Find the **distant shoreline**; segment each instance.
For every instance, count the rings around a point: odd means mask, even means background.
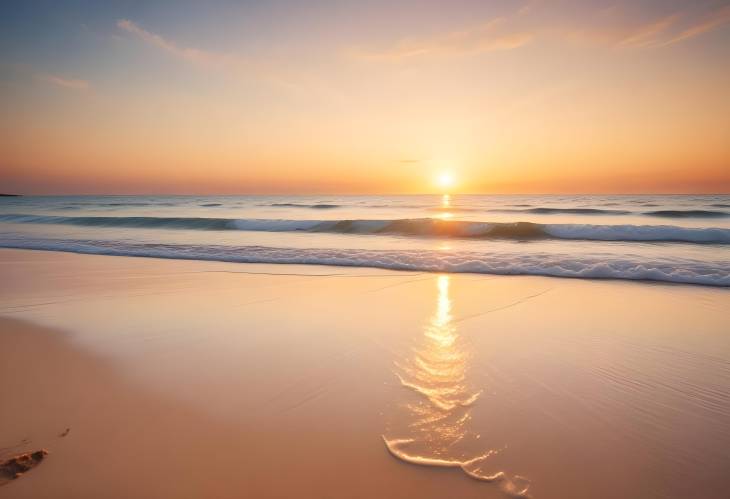
[[[22,196],[19,194],[6,194],[0,193],[0,197],[17,197]]]

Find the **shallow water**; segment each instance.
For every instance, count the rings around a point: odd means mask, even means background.
[[[55,250],[88,253],[240,262],[321,264],[411,270],[646,280],[725,286],[730,285],[730,196],[460,196],[335,196],[301,197],[241,196],[209,197],[181,196],[26,197],[0,199],[0,247]]]
[[[727,470],[730,465],[730,344],[727,337],[728,290],[712,287],[533,277],[411,273],[334,267],[249,265],[1,250],[0,259],[0,314],[69,330],[74,346],[94,352],[144,390],[175,398],[221,422],[246,452],[235,447],[236,465],[247,474],[218,474],[215,468],[205,474],[236,498],[243,489],[258,497],[318,497],[333,489],[349,497],[498,497],[528,495],[537,499],[722,497],[730,485]],[[155,429],[151,432],[133,453],[159,451]],[[194,446],[201,434],[188,429],[174,436]],[[168,477],[174,482],[195,485],[196,474]],[[127,496],[146,497],[145,491],[120,488]],[[57,460],[58,474],[70,475],[64,460]],[[73,434],[83,438],[85,428],[72,422]],[[107,484],[93,498],[117,488]],[[119,447],[94,451],[119,454]]]

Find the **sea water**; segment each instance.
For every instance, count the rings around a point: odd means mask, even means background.
[[[422,271],[644,280],[730,287],[730,195],[521,196],[445,195],[401,196],[25,196],[0,198],[0,247],[64,251],[97,254],[238,262],[333,265]]]

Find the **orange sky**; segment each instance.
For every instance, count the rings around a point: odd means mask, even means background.
[[[57,15],[20,9],[4,23],[1,57],[0,192],[43,193],[432,193],[437,172],[448,170],[457,178],[457,192],[534,193],[730,192],[730,6],[721,2],[621,2],[608,9],[590,2],[457,2],[446,9],[437,2],[395,4],[343,2],[338,10],[319,2],[262,7],[243,5],[185,6],[171,12],[163,3],[138,12],[111,5]]]

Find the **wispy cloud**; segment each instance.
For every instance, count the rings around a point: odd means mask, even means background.
[[[654,48],[664,47],[683,42],[718,28],[730,22],[730,5],[695,19],[686,12],[679,12],[662,18],[640,27],[626,36],[617,43],[617,47]]]
[[[580,28],[574,30],[564,29],[565,38],[577,42],[589,42],[606,45],[621,49],[653,49],[662,48],[692,39],[730,23],[730,5],[715,10],[702,12],[703,9],[689,9],[682,11],[661,14],[653,18],[645,19],[643,23],[638,24],[630,22],[634,16],[624,8],[616,6],[610,13],[616,16],[612,21],[601,25],[593,25],[589,22]]]
[[[182,47],[158,34],[146,30],[127,18],[117,21],[117,26],[121,29],[140,38],[143,41],[174,56],[196,64],[236,67],[242,66],[244,61],[234,56],[212,52],[195,48],[187,47]]]
[[[88,90],[91,86],[89,82],[85,80],[64,78],[56,75],[45,74],[41,74],[40,77],[44,80],[55,85],[68,89],[79,91],[84,91]]]
[[[586,43],[626,49],[659,48],[683,42],[721,27],[730,22],[730,5],[708,12],[701,8],[691,8],[677,12],[655,12],[651,15],[642,16],[629,4],[618,4],[596,11],[584,10],[579,16],[572,16],[567,12],[551,8],[547,3],[531,2],[513,13],[473,26],[424,38],[404,38],[383,49],[358,50],[354,54],[367,59],[396,61],[429,56],[464,56],[496,51],[516,49],[527,45],[539,38],[548,39],[552,38],[574,43]],[[643,17],[643,21],[638,23],[634,20]]]
[[[200,67],[219,69],[239,78],[248,79],[252,78],[271,83],[292,90],[301,91],[301,84],[292,76],[272,67],[268,64],[264,64],[235,55],[210,51],[192,47],[185,47],[159,34],[146,30],[131,20],[122,19],[117,22],[117,27],[135,36],[149,45],[165,52],[174,57]]]
[[[730,22],[730,5],[720,9],[701,21],[684,29],[679,33],[663,42],[658,46],[666,46],[681,42],[711,31],[724,25]]]
[[[417,39],[404,39],[392,46],[382,50],[367,50],[357,52],[363,57],[375,59],[386,59],[397,60],[414,57],[432,55],[472,55],[487,52],[516,49],[530,43],[534,36],[531,32],[509,29],[506,18],[497,18],[480,25],[462,30],[439,34],[433,37]]]
[[[658,40],[665,35],[668,29],[677,22],[680,17],[678,13],[654,21],[642,26],[631,32],[626,36],[619,40],[616,46],[621,47],[644,47],[656,45]]]
[[[270,60],[247,58],[234,54],[224,53],[184,46],[159,34],[146,30],[133,21],[126,19],[121,19],[116,22],[118,28],[138,38],[150,46],[160,50],[176,58],[201,68],[209,68],[219,70],[241,80],[257,80],[297,94],[304,94],[308,95],[319,94],[327,95],[329,99],[339,98],[330,88],[315,75],[297,69],[291,64],[284,66]]]

